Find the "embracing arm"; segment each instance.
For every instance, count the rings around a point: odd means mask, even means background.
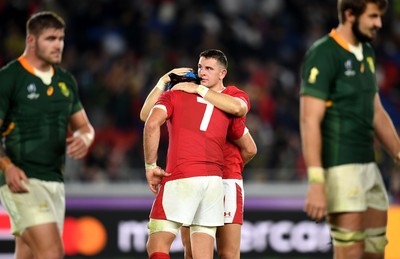
[[[144,103],[140,112],[140,119],[144,122],[145,122],[149,115],[151,110],[157,101],[160,96],[164,91],[167,85],[171,80],[169,76],[169,74],[173,73],[179,75],[183,75],[192,70],[191,68],[183,67],[181,68],[176,68],[163,75],[159,80],[147,97]]]
[[[248,107],[246,103],[242,99],[212,90],[204,86],[200,85],[190,82],[182,82],[174,86],[173,90],[180,90],[184,91],[188,93],[195,93],[201,95],[204,99],[212,104],[216,107],[225,112],[233,115],[237,117],[241,117],[246,115],[248,111]]]
[[[151,110],[156,102],[163,92],[165,87],[167,83],[163,83],[161,80],[161,78],[155,87],[154,87],[147,97],[144,103],[140,112],[140,119],[144,122],[145,122],[149,115]]]
[[[395,128],[390,117],[389,116],[382,105],[380,99],[379,94],[376,94],[374,101],[374,122],[375,134],[378,139],[382,145],[386,148],[387,152],[398,162],[400,162],[400,140]]]
[[[257,153],[257,147],[252,137],[248,131],[242,136],[242,137],[235,141],[234,142],[239,148],[242,159],[244,164],[245,164],[252,160]]]

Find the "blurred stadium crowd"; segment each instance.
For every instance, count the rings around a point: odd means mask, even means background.
[[[64,55],[62,66],[73,73],[78,81],[81,97],[89,117],[96,130],[96,139],[88,157],[82,162],[67,161],[66,181],[101,182],[145,181],[143,165],[142,138],[143,123],[139,120],[139,112],[146,96],[161,76],[173,68],[182,66],[197,67],[198,55],[204,49],[219,48],[227,54],[229,62],[228,74],[224,85],[235,85],[249,93],[252,107],[247,119],[247,124],[258,146],[258,155],[245,168],[244,177],[247,182],[290,181],[302,181],[305,177],[305,169],[300,145],[298,114],[299,77],[301,62],[306,50],[313,41],[327,33],[337,25],[336,0],[175,0],[87,0],[83,1],[51,0],[0,0],[0,66],[23,53],[25,38],[25,22],[31,13],[40,10],[53,10],[66,20],[67,25]],[[384,19],[384,26],[377,41],[373,43],[377,56],[378,79],[383,103],[396,125],[400,130],[400,0],[392,0]],[[400,168],[396,169],[392,160],[377,146],[377,158],[394,200],[400,203]],[[162,136],[161,152],[166,152],[168,143],[166,129]],[[160,152],[159,165],[165,165],[165,156]]]

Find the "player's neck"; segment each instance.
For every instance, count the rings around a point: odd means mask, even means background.
[[[337,32],[340,37],[344,39],[347,43],[354,46],[358,46],[360,42],[354,34],[351,27],[351,24],[347,23],[345,24],[340,24],[336,29]]]
[[[29,64],[36,69],[43,72],[46,72],[52,69],[52,65],[49,63],[43,60],[38,57],[33,53],[29,51],[25,51],[23,54],[23,55]]]
[[[222,82],[219,83],[214,86],[210,87],[210,89],[216,91],[216,92],[220,92],[224,90],[225,88]]]

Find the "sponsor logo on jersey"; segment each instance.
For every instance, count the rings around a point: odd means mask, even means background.
[[[27,98],[31,100],[38,99],[40,95],[36,92],[37,90],[37,88],[35,84],[33,83],[29,85],[28,84],[27,89],[28,93]]]
[[[353,65],[351,60],[349,58],[344,64],[345,70],[344,74],[349,77],[351,76],[355,76],[356,73],[354,69],[353,70]]]
[[[49,86],[47,90],[47,95],[50,96],[53,94],[54,90],[53,86]]]
[[[70,93],[69,90],[64,82],[59,82],[61,83],[58,83],[59,88],[61,89],[61,93],[65,96],[68,97]]]

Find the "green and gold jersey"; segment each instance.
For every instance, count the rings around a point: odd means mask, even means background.
[[[57,66],[53,66],[53,74],[50,84],[45,84],[42,79],[36,76],[34,69],[23,56],[16,60],[12,61],[0,70],[0,119],[4,121],[0,131],[3,137],[6,152],[14,164],[21,168],[29,178],[35,178],[50,181],[63,181],[63,173],[65,161],[65,154],[68,120],[71,115],[83,108],[79,99],[76,81],[71,74]],[[0,186],[5,184],[4,174],[0,171]]]
[[[366,163],[374,161],[373,141],[374,135],[373,119],[374,115],[374,98],[378,90],[375,75],[375,58],[373,50],[368,43],[364,43],[357,49],[349,45],[334,31],[318,41],[307,51],[301,74],[302,82],[300,94],[312,96],[326,101],[326,112],[321,125],[322,137],[322,160],[324,167],[328,167],[351,163]]]

